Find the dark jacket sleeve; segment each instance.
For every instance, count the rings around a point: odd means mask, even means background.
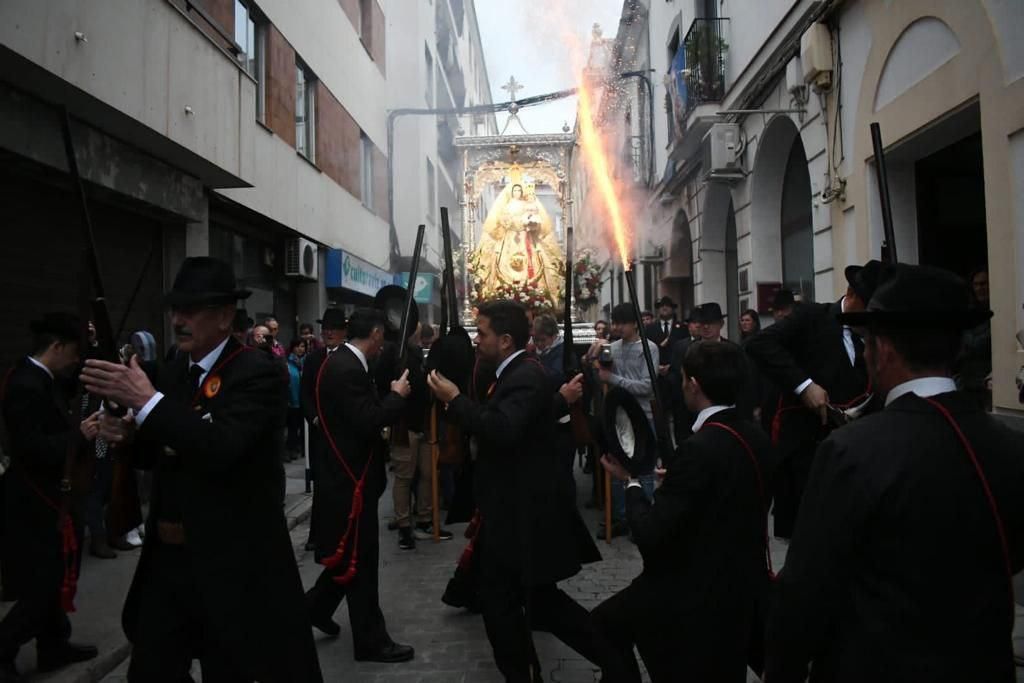
[[[653,503],[648,500],[641,487],[627,488],[627,518],[633,539],[643,554],[666,540],[676,538],[681,524],[685,524],[687,516],[693,511],[707,491],[710,474],[698,454],[682,450],[671,461],[661,486],[656,489]],[[691,443],[683,447],[695,450]]]
[[[382,399],[377,396],[377,389],[372,377],[360,368],[338,363],[336,370],[334,366],[327,368],[325,381],[329,379],[331,387],[326,397],[330,399],[324,407],[326,420],[332,425],[332,418],[328,417],[328,411],[344,416],[344,424],[364,438],[376,437],[384,427],[392,425],[398,421],[404,408],[404,398],[391,391]]]
[[[482,407],[461,393],[448,405],[448,412],[460,426],[477,435],[486,435],[490,442],[512,444],[522,440],[522,433],[529,428],[538,411],[537,407],[550,399],[546,382],[529,383],[518,379],[506,387],[500,400],[492,400]]]
[[[46,429],[40,417],[55,410],[52,397],[46,393],[46,385],[13,380],[7,390],[4,402],[4,416],[13,453],[27,466],[32,469],[36,468],[61,472],[72,441],[76,443],[84,441],[77,429],[73,431],[68,427],[57,431]]]
[[[807,372],[798,365],[792,351],[797,342],[812,334],[814,307],[809,305],[796,306],[792,315],[762,330],[748,340],[745,349],[750,359],[756,364],[758,369],[783,391],[793,392],[803,382],[809,378]]]
[[[215,472],[226,472],[238,462],[266,450],[266,425],[281,423],[286,410],[287,398],[287,386],[282,380],[279,367],[268,361],[255,363],[252,369],[232,383],[229,394],[211,421],[202,420],[202,414],[186,405],[162,399],[147,417],[141,428],[142,434],[168,445],[183,455],[185,466]]]
[[[869,509],[867,488],[860,480],[858,469],[842,444],[830,437],[818,448],[800,506],[796,526],[784,566],[776,584],[776,605],[770,616],[767,631],[766,680],[776,683],[802,683],[807,677],[808,664],[817,658],[830,639],[836,620],[843,615],[836,613],[847,591],[865,511]]]

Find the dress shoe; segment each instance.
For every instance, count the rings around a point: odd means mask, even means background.
[[[54,648],[42,649],[37,650],[37,668],[41,673],[55,670],[69,664],[91,660],[98,656],[98,649],[94,646],[77,644],[67,641]]]
[[[104,541],[93,541],[90,546],[90,553],[91,555],[100,559],[113,559],[117,557],[117,555],[108,543]]]
[[[108,544],[116,550],[123,551],[130,551],[136,549],[137,546],[131,544],[123,537],[115,539],[109,539]]]
[[[419,540],[429,540],[433,539],[433,528],[431,524],[427,523],[416,524],[414,535]],[[443,528],[439,528],[439,539],[445,541],[453,539],[453,533]]]
[[[311,616],[311,625],[328,636],[335,637],[340,634],[340,628],[339,624],[329,617],[315,617]]]
[[[410,646],[391,642],[371,652],[355,653],[355,661],[366,661],[382,663],[397,663],[409,661],[414,658],[414,649]]]
[[[399,538],[398,545],[401,550],[413,550],[416,546],[416,541],[412,529],[409,527],[401,527],[399,530]]]
[[[17,683],[23,680],[18,672],[13,660],[4,660],[0,662],[0,683]]]

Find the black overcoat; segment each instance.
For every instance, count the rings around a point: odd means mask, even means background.
[[[765,555],[766,514],[756,471],[745,448],[727,431],[707,424],[680,445],[651,503],[640,487],[627,488],[627,515],[632,535],[644,560],[643,571],[628,589],[632,596],[651,605],[648,619],[636,628],[667,629],[679,634],[677,650],[667,654],[683,680],[704,681],[745,681],[748,649],[759,601],[763,599],[768,579]],[[766,481],[777,460],[770,443],[760,427],[729,409],[714,414],[707,422],[721,422],[739,433],[750,446]]]
[[[777,603],[768,627],[767,679],[775,683],[803,682],[809,662],[813,662],[811,680],[839,683],[873,681],[986,682],[1015,680],[1011,634],[1015,616],[996,525],[979,477],[951,426],[934,407],[916,395],[906,393],[882,411],[834,432],[818,449],[784,567],[779,576]],[[1010,548],[1012,573],[1024,568],[1024,434],[1012,430],[977,407],[969,395],[953,392],[933,397],[952,412],[977,455],[1002,518]]]
[[[160,510],[162,448],[172,447],[181,463],[182,499],[180,503],[186,538],[185,549],[201,594],[199,601],[205,619],[231,653],[230,659],[256,680],[273,682],[322,680],[303,597],[303,591],[280,498],[281,463],[275,444],[284,421],[287,388],[276,365],[262,353],[244,349],[231,337],[206,381],[217,375],[222,383],[212,398],[200,391],[198,411],[191,405],[194,395],[188,383],[188,358],[184,354],[154,371],[155,387],[165,394],[140,427],[136,446],[140,464],[154,464],[153,510]],[[156,520],[151,514],[140,560],[124,607],[123,624],[130,641],[137,629],[142,587],[152,571],[153,545],[158,542]],[[237,355],[218,369],[222,361],[238,351]]]
[[[456,422],[477,438],[479,446],[476,467],[476,496],[488,538],[498,542],[484,544],[482,561],[519,574],[525,586],[554,583],[574,575],[580,571],[582,548],[578,541],[578,513],[561,473],[554,434],[556,414],[551,386],[540,363],[521,354],[512,360],[497,379],[489,399],[482,406],[462,394],[449,404],[448,412]]]
[[[85,441],[70,420],[68,398],[57,383],[43,370],[24,358],[7,374],[3,405],[3,412],[10,448],[11,465],[4,476],[6,521],[3,542],[5,592],[12,596],[40,577],[61,577],[62,541],[58,528],[58,511],[45,502],[42,495],[55,505],[60,501],[59,486],[70,443],[79,447]],[[57,567],[56,571],[44,571],[43,567]]]
[[[374,378],[363,366],[353,351],[344,345],[327,359],[320,384],[320,401],[325,423],[341,455],[358,479],[368,465],[364,492],[364,515],[376,515],[378,499],[386,489],[386,463],[387,443],[382,437],[382,429],[396,423],[404,410],[404,399],[392,391],[380,399]],[[333,554],[345,532],[356,486],[329,446],[325,450],[317,484],[319,498],[314,533],[318,560]]]

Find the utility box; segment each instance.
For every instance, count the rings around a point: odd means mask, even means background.
[[[800,62],[802,66],[804,82],[813,84],[816,90],[822,91],[829,90],[832,84],[834,66],[833,62],[831,34],[827,26],[822,23],[815,23],[808,28],[801,38]]]

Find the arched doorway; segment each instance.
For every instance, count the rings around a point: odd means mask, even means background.
[[[737,237],[735,212],[729,185],[710,181],[706,186],[700,246],[701,276],[701,290],[698,298],[701,303],[718,302],[726,316],[725,334],[731,339],[738,339],[739,298]]]
[[[680,313],[687,311],[692,308],[694,299],[693,292],[693,256],[692,239],[689,220],[685,211],[681,209],[677,213],[673,221],[670,242],[670,249],[661,283],[662,292],[680,304]]]
[[[806,156],[797,126],[789,116],[775,116],[762,133],[754,168],[751,205],[753,274],[755,282],[779,282],[808,301],[814,301],[814,266],[811,186]]]

